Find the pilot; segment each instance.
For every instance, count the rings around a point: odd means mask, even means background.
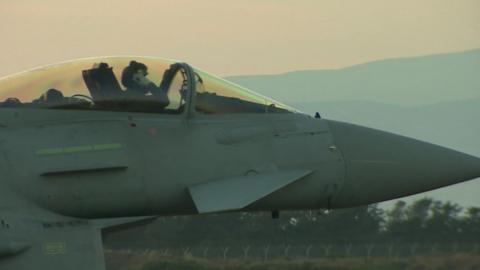
[[[52,89],[49,89],[38,98],[32,101],[34,103],[49,103],[51,104],[60,103],[64,101],[64,96],[61,91],[58,90],[54,88],[50,88]]]
[[[0,103],[0,107],[18,107],[22,105],[21,101],[18,98],[12,97],[8,98],[4,101],[5,102]]]
[[[149,75],[148,74],[148,68],[145,64],[135,61],[131,61],[127,67],[125,67],[122,73],[121,80],[122,84],[126,87],[126,92],[127,96],[134,97],[142,97],[150,95],[156,97],[154,98],[165,106],[167,106],[169,103],[168,97],[164,91],[163,91],[145,76]]]
[[[146,65],[135,61],[131,61],[127,67],[123,70],[121,79],[123,85],[127,88],[127,92],[130,94],[147,95],[155,85],[155,84],[146,77],[148,74],[148,69]]]

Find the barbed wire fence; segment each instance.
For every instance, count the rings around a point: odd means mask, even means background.
[[[153,249],[139,250],[109,250],[113,252],[136,254],[155,254],[165,257],[186,257],[217,260],[227,260],[231,259],[242,260],[261,260],[265,261],[284,258],[297,259],[336,258],[361,257],[367,259],[377,257],[397,259],[419,256],[436,256],[460,254],[480,255],[480,243],[452,243],[448,244],[432,243],[427,244],[423,243],[401,243],[377,244],[373,243],[369,244],[355,244],[351,243],[342,245],[324,244],[315,244],[293,245],[288,244],[280,245],[271,245],[267,243],[263,245],[222,246],[166,247]]]

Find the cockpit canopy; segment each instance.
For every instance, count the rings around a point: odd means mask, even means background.
[[[281,113],[296,112],[289,107],[198,69],[194,69],[186,64],[158,58],[136,57],[102,57],[76,60],[42,67],[0,79],[0,108],[32,108],[117,111],[180,114],[187,110],[195,111],[200,114],[243,113]]]

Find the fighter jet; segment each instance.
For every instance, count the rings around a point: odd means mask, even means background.
[[[101,235],[112,229],[126,228],[154,220],[158,216],[199,214],[238,211],[270,211],[353,207],[414,194],[480,177],[480,159],[466,154],[409,138],[361,126],[309,116],[293,108],[181,62],[149,57],[101,57],[71,61],[38,68],[0,79],[0,220],[0,270],[58,269],[69,270],[105,270]]]

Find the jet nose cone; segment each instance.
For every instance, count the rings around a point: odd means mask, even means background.
[[[328,122],[336,144],[342,153],[346,168],[346,174],[344,186],[340,193],[333,198],[333,207],[345,207],[387,200],[414,194],[473,179],[480,176],[480,159],[466,154],[432,144],[401,136],[373,129],[335,121]]]

